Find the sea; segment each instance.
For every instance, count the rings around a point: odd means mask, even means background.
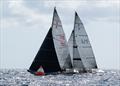
[[[27,72],[27,69],[0,69],[0,86],[120,86],[120,70],[103,70],[101,73],[101,71],[93,73],[89,73],[75,74],[61,74],[51,75],[53,74],[49,75],[41,76],[36,76]]]

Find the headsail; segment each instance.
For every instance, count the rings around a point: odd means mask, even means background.
[[[35,72],[39,69],[40,66],[42,66],[45,73],[56,72],[61,70],[58,60],[54,46],[52,32],[52,28],[50,28],[48,34],[47,32],[47,37],[46,35],[45,39],[42,44],[34,60],[29,69],[30,71]]]
[[[92,48],[87,34],[84,27],[82,22],[79,17],[77,13],[75,13],[75,22],[74,26],[75,36],[76,43],[78,48],[78,52],[79,52],[82,62],[86,70],[96,69],[97,67],[96,61],[95,60],[95,56],[94,56]]]

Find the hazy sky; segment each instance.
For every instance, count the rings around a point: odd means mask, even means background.
[[[74,16],[74,12],[77,11],[80,17],[84,24],[86,30],[88,34],[96,59],[99,68],[106,69],[120,69],[120,11],[120,1],[118,0],[100,0],[102,1],[94,0],[81,0],[77,1],[73,0],[55,0],[57,1],[51,0],[53,1],[47,0],[1,0],[0,3],[0,56],[0,68],[28,68],[31,64],[47,33],[51,25],[52,21],[53,11],[55,5],[56,7],[59,15],[62,22],[63,28],[66,35],[67,40],[68,39],[70,35],[73,28]]]

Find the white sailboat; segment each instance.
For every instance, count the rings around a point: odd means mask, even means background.
[[[77,70],[75,71],[84,72],[91,71],[93,69],[97,69],[97,65],[95,60],[95,56],[94,56],[92,48],[87,34],[83,25],[83,24],[78,15],[76,11],[75,13],[74,28],[69,39],[68,43],[70,54],[72,61],[73,69]]]

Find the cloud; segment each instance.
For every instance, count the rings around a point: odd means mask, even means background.
[[[92,0],[92,1],[87,0],[87,4],[91,4],[96,6],[97,7],[102,7],[103,8],[113,6],[119,6],[120,2],[119,0],[98,0],[100,1],[96,0]]]
[[[99,7],[105,8],[103,7],[117,6],[119,7],[120,1],[118,0],[103,0],[97,1],[99,0],[94,0],[88,1],[90,0],[83,0],[85,1],[81,0],[67,0],[63,1],[57,0],[58,1],[54,0],[45,0],[44,3],[45,6],[48,7],[52,7],[56,6],[62,8],[64,8],[70,10],[74,9],[74,10],[78,9],[82,9],[80,7],[88,6],[88,7],[92,6]],[[41,0],[40,1],[41,3]]]
[[[17,20],[15,21],[24,25],[28,25],[41,26],[47,23],[50,24],[51,20],[51,15],[48,13],[44,13],[50,8],[54,9],[53,8],[55,5],[57,8],[59,12],[60,9],[61,15],[59,15],[66,19],[66,16],[68,16],[68,19],[69,20],[73,18],[70,17],[73,16],[73,11],[74,13],[75,9],[82,18],[87,18],[85,19],[94,21],[99,20],[107,20],[119,21],[119,13],[118,13],[120,1],[118,0],[101,0],[103,1],[94,0],[90,1],[86,0],[82,1],[83,0],[77,1],[79,0],[69,0],[63,1],[57,0],[59,1],[53,0],[48,0],[42,1],[40,0],[36,1],[31,1],[35,3],[31,3],[31,6],[31,7],[26,5],[26,3],[28,3],[30,4],[29,2],[24,0],[20,0],[16,1],[17,0],[8,1],[6,0],[7,3],[3,3],[3,4],[8,4],[6,5],[5,6],[9,5],[7,6],[9,7],[5,10],[8,10],[9,13],[7,13],[8,15],[6,16],[13,18],[13,20]],[[36,3],[42,3],[40,5],[36,7]],[[67,20],[65,20],[67,24],[72,24],[69,22],[67,22]],[[12,17],[9,15],[11,12]],[[12,20],[10,19],[8,18],[8,20]],[[50,13],[52,14],[51,11]],[[34,6],[34,10],[33,8]],[[40,7],[40,11],[39,9]],[[42,7],[42,11],[41,9]],[[107,10],[107,14],[106,12]],[[69,16],[67,15],[71,15]],[[36,10],[37,9],[39,10]]]
[[[41,12],[36,11],[27,7],[26,8],[25,1],[21,0],[17,1],[13,0],[14,1],[8,1],[8,8],[10,11],[13,16],[14,14],[14,17],[12,18],[16,19],[16,21],[24,24],[25,25],[26,24],[27,26],[27,24],[35,26],[33,25],[39,25],[42,24],[40,25],[47,23],[45,22],[49,23],[47,22],[51,20],[50,19],[48,15],[49,14],[45,14]]]
[[[38,13],[36,13],[32,10],[31,10],[28,8],[24,6],[24,4],[23,0],[18,0],[20,1],[9,1],[9,5],[8,3],[10,10],[11,8],[11,12],[14,14],[21,15],[19,16],[24,16],[28,18],[30,17],[34,19],[35,18],[36,19],[40,17]]]
[[[69,10],[74,10],[78,9],[79,5],[80,6],[86,5],[86,1],[80,1],[72,0],[68,1],[70,0],[66,1],[68,0],[64,1],[61,1],[57,0],[59,1],[51,0],[53,1],[49,0],[48,1],[44,1],[45,6],[48,7],[54,7],[55,6],[59,8],[63,8]]]
[[[70,0],[63,1],[57,0],[59,1],[54,0],[50,1],[51,0],[47,1],[45,0],[44,2],[44,6],[46,7],[50,7],[48,8],[52,7],[52,9],[55,5],[58,9],[59,10],[61,10],[62,14],[61,12],[62,18],[63,16],[66,20],[66,16],[70,18],[68,19],[72,19],[69,17],[74,15],[70,15],[73,14],[74,10],[75,11],[79,12],[77,13],[80,14],[81,17],[86,18],[87,21],[98,21],[100,20],[110,22],[108,21],[113,22],[111,21],[116,22],[120,21],[119,15],[120,15],[119,11],[120,7],[120,1],[118,0],[104,0],[100,1],[96,0],[88,1],[90,0],[78,0],[80,1],[76,0],[72,0],[68,1]]]
[[[1,29],[5,28],[3,29],[11,28],[9,29],[14,28],[15,28],[20,25],[19,24],[18,21],[17,23],[15,19],[11,18],[2,18],[0,22],[1,28]]]

